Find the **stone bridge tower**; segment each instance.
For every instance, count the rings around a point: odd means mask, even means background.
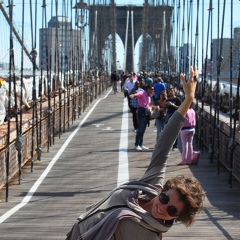
[[[170,49],[170,44],[172,29],[171,24],[173,7],[166,5],[151,6],[147,2],[142,6],[131,5],[117,6],[115,4],[107,5],[95,5],[89,6],[89,16],[90,52],[91,52],[89,61],[98,62],[101,69],[102,61],[102,52],[105,47],[105,43],[111,33],[112,34],[117,33],[121,39],[125,48],[124,55],[125,60],[124,62],[125,70],[132,71],[134,70],[134,50],[137,40],[142,36],[142,42],[140,62],[140,68],[146,70],[147,52],[152,51],[152,56],[150,60],[148,58],[148,64],[151,64],[155,69],[157,65],[161,66],[164,62],[163,60],[168,58]],[[148,35],[151,37],[151,41],[154,45],[154,49],[149,48],[150,43],[146,40]],[[113,58],[117,56],[113,54],[116,49],[116,45],[112,43]],[[113,66],[116,70],[116,59],[113,59]]]

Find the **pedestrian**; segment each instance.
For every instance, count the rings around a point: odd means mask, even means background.
[[[145,80],[145,84],[148,85],[153,85],[153,82],[152,75],[148,74],[146,74]]]
[[[134,88],[135,84],[135,76],[132,72],[127,79],[126,79],[124,87],[125,93],[128,100],[128,104],[130,111],[131,109],[130,103],[130,99],[129,95],[133,88]]]
[[[121,93],[123,90],[124,85],[126,78],[125,79],[125,74],[123,71],[120,76],[120,78],[121,84],[120,82],[121,86]]]
[[[193,140],[195,132],[196,119],[196,115],[195,111],[192,107],[192,105],[191,105],[187,112],[186,117],[187,119],[182,128],[180,134],[182,145],[182,161],[177,165],[191,165],[194,160]]]
[[[159,98],[156,102],[155,101],[154,108],[156,107],[159,108],[160,115],[159,117],[155,119],[155,125],[157,129],[157,135],[156,139],[158,142],[158,139],[162,130],[163,130],[165,124],[166,110],[167,106],[166,108],[167,91],[165,90],[164,90],[160,93]]]
[[[138,99],[136,98],[131,98],[130,101],[130,108],[132,115],[133,126],[134,128],[133,130],[136,134],[138,130],[138,128],[137,111],[139,106],[138,101]],[[135,85],[130,94],[134,94],[140,91],[144,91],[141,87],[140,89],[140,84],[138,80],[137,82],[136,80]]]
[[[151,102],[151,95],[153,90],[153,86],[151,85],[147,85],[144,91],[140,91],[134,94],[132,94],[131,93],[130,98],[137,98],[139,106],[137,112],[138,129],[135,140],[135,149],[136,151],[149,150],[149,148],[143,145],[143,139],[146,128],[149,122],[149,117],[148,115],[149,109]]]
[[[158,78],[157,76],[157,81],[154,85],[155,94],[155,98],[156,100],[159,99],[159,96],[162,91],[167,89],[165,84],[160,76]]]
[[[166,120],[165,118],[165,123],[167,123],[174,112],[178,109],[181,104],[181,99],[176,96],[176,92],[174,88],[170,88],[169,91],[169,97],[166,101],[167,111]],[[172,150],[174,151],[178,149],[178,136],[177,136],[174,144]]]
[[[198,70],[191,67],[191,71],[189,80],[185,82],[185,76],[181,74],[181,78],[185,95],[184,101],[165,126],[157,143],[147,170],[138,180],[126,183],[115,189],[105,198],[90,208],[85,214],[81,215],[71,230],[67,235],[67,240],[76,240],[78,239],[87,240],[157,240],[162,239],[162,233],[167,232],[176,221],[181,222],[188,227],[192,225],[196,219],[196,214],[202,210],[205,193],[197,179],[192,177],[188,177],[185,175],[181,175],[171,178],[164,185],[164,179],[169,152],[176,137],[186,119],[185,116],[190,105],[194,98],[197,81],[193,78],[198,74]]]
[[[117,86],[119,79],[119,77],[115,69],[111,74],[111,79],[113,90],[114,92],[118,92],[118,86]]]

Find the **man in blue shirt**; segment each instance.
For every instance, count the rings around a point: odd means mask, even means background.
[[[156,100],[160,98],[159,97],[160,93],[164,90],[166,90],[166,86],[161,77],[158,77],[157,79],[157,83],[154,85],[155,97]]]

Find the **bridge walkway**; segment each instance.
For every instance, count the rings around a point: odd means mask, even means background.
[[[0,190],[0,240],[22,239],[27,240],[56,240],[65,239],[65,234],[69,231],[79,215],[84,212],[87,206],[99,200],[117,185],[118,177],[119,149],[121,134],[125,133],[125,138],[122,144],[127,144],[127,148],[121,151],[127,153],[129,166],[128,167],[130,180],[137,178],[142,175],[149,163],[155,142],[156,132],[153,120],[147,129],[143,143],[151,149],[146,152],[137,152],[133,151],[135,136],[132,127],[131,115],[127,108],[127,102],[122,93],[105,92],[101,97],[93,102],[86,110],[60,138],[56,137],[54,146],[50,147],[50,152],[43,148],[42,161],[34,161],[34,172],[30,172],[30,166],[26,165],[23,170],[23,178],[20,186],[16,180],[12,180],[9,192],[9,201],[5,203],[5,189]],[[210,163],[206,152],[202,153],[198,165],[186,166],[176,166],[181,157],[180,151],[172,151],[168,162],[166,179],[182,173],[194,176],[199,179],[207,194],[203,210],[193,227],[187,228],[177,222],[168,233],[164,234],[163,239],[168,240],[176,238],[193,240],[225,240],[223,239],[234,240],[240,239],[240,182],[233,181],[233,187],[229,189],[228,180],[229,174],[224,168],[220,167],[220,174],[217,173],[217,162]],[[126,176],[122,174],[119,181],[123,180]]]

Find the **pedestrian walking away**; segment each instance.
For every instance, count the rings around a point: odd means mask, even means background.
[[[113,88],[114,94],[117,92],[118,92],[118,86],[117,86],[119,79],[119,77],[116,71],[113,71],[112,75],[111,73],[111,80]]]

